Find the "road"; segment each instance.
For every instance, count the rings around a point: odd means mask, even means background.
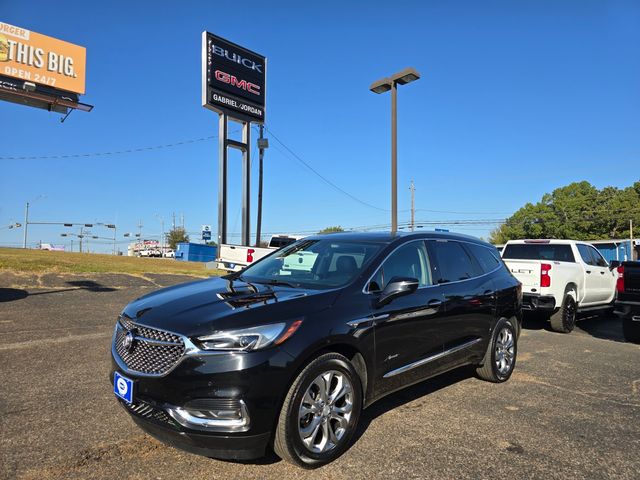
[[[304,479],[417,478],[432,479],[523,478],[600,478],[637,479],[640,471],[640,346],[622,341],[619,320],[590,318],[579,322],[579,328],[568,336],[548,331],[544,322],[528,321],[521,336],[516,371],[509,382],[498,385],[481,382],[467,369],[456,370],[383,399],[365,411],[353,446],[336,462],[315,471],[303,471],[271,456],[257,462],[233,463],[195,456],[164,446],[139,431],[113,397],[108,377],[111,334],[116,316],[127,302],[160,286],[175,283],[184,277],[156,275],[142,278],[125,275],[59,276],[21,277],[0,272],[0,478],[13,479],[166,479],[187,478]]]

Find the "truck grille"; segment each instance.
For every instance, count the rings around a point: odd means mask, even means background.
[[[167,372],[176,365],[184,353],[185,349],[184,342],[180,336],[172,333],[136,324],[126,317],[121,315],[117,323],[114,343],[115,351],[130,371],[151,375],[161,375]]]

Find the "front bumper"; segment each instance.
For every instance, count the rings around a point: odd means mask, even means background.
[[[138,426],[155,438],[169,445],[194,453],[216,458],[229,459],[251,459],[263,456],[279,414],[280,407],[289,385],[292,357],[282,349],[276,348],[258,352],[191,355],[183,357],[176,367],[163,376],[140,375],[127,370],[117,358],[117,352],[112,350],[112,363],[111,382],[116,370],[134,381],[133,402],[129,404],[119,401]],[[250,421],[245,427],[227,430],[185,423],[183,418],[176,415],[176,409],[188,408],[195,403],[213,402],[242,404]]]
[[[556,302],[554,297],[549,295],[542,295],[530,293],[523,293],[523,303],[522,307],[524,311],[551,311],[555,310],[556,306]]]
[[[145,432],[165,444],[191,453],[214,458],[233,460],[248,460],[263,457],[271,437],[271,432],[266,432],[254,435],[210,434],[183,429],[160,411],[149,410],[144,408],[138,413],[133,412],[132,407],[120,401],[121,405],[130,413],[135,423]],[[133,408],[141,408],[139,404]]]

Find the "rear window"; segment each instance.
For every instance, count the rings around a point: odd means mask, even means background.
[[[576,262],[570,245],[560,244],[509,244],[504,248],[502,258],[505,259],[540,260],[556,261],[563,262]]]
[[[483,272],[484,273],[488,273],[496,269],[500,265],[500,261],[497,259],[498,253],[495,249],[488,248],[480,245],[468,243],[467,246],[473,255],[475,257]]]

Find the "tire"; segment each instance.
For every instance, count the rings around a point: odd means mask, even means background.
[[[292,384],[282,406],[274,436],[274,451],[282,459],[300,467],[308,469],[316,468],[326,464],[339,457],[349,446],[358,422],[362,405],[362,388],[360,378],[352,364],[342,355],[335,353],[328,353],[320,356],[312,361],[305,367]],[[338,395],[333,403],[330,399],[333,393]],[[324,384],[324,395],[322,388]]]
[[[501,383],[507,381],[510,377],[515,367],[517,354],[517,339],[518,341],[517,329],[512,320],[500,319],[494,329],[482,363],[476,370],[478,377],[484,380],[495,383]]]
[[[631,320],[631,318],[627,317],[622,320],[623,335],[626,341],[634,343],[640,343],[640,322]]]
[[[550,317],[551,329],[560,333],[570,333],[575,327],[577,311],[577,305],[574,297],[570,294],[566,292],[562,305],[559,310]]]

